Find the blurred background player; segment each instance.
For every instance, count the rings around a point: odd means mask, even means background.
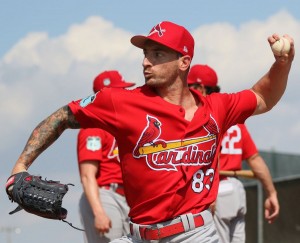
[[[80,214],[83,225],[85,229],[85,242],[92,243],[100,243],[109,242],[114,239],[120,237],[129,233],[129,223],[128,216],[129,208],[125,199],[124,194],[123,183],[117,145],[115,139],[110,133],[98,128],[91,128],[87,129],[80,129],[77,142],[77,151],[80,176],[84,192],[81,197],[79,204]],[[94,80],[93,85],[93,90],[95,93],[106,87],[119,88],[133,87],[135,83],[125,82],[119,72],[114,70],[101,72]]]
[[[210,66],[206,65],[197,64],[193,66],[192,66],[188,75],[188,85],[189,87],[199,91],[205,96],[216,92],[216,93],[220,92],[220,88],[218,85],[218,78],[216,73]]]
[[[258,180],[261,182],[266,193],[265,208],[265,218],[270,224],[278,217],[279,211],[279,205],[277,197],[277,193],[275,188],[268,168],[265,162],[258,152],[257,148],[248,131],[245,124],[238,124],[229,128],[223,137],[222,141],[221,152],[219,158],[219,170],[236,171],[242,169],[242,163],[245,159]],[[246,203],[246,193],[241,181],[234,177],[226,177],[221,175],[219,189],[216,203],[211,207],[214,211],[214,219],[221,243],[241,243],[245,242],[245,225]],[[220,88],[218,85],[218,77],[216,73],[210,66],[197,64],[191,67],[188,77],[188,83],[189,87],[198,90],[205,96],[216,92],[220,92]]]

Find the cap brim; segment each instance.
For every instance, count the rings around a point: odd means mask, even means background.
[[[150,39],[149,38],[145,36],[139,35],[135,35],[137,36],[133,36],[130,41],[131,41],[132,44],[137,47],[143,49],[146,41]]]
[[[203,83],[200,81],[196,81],[191,79],[187,79],[187,84],[190,85],[197,84],[201,85]]]
[[[118,85],[114,85],[113,87],[120,88],[124,88],[131,87],[135,85],[135,83],[126,82],[122,82],[124,83]]]

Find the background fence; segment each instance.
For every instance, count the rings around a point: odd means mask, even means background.
[[[258,181],[248,180],[242,180],[245,186],[247,198],[246,231],[246,243],[300,243],[300,155],[282,154],[274,152],[269,152],[261,151],[260,153],[267,163],[273,178],[274,183],[277,190],[280,207],[280,214],[278,219],[272,224],[268,224],[264,217],[264,193],[260,183]],[[249,169],[246,163],[244,163],[244,169]]]

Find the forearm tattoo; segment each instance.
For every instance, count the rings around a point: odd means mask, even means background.
[[[21,156],[25,166],[28,168],[34,160],[56,140],[62,134],[65,129],[69,128],[76,129],[80,128],[79,124],[76,120],[69,107],[65,106],[55,112],[47,118],[40,123],[33,131],[27,142],[27,143],[23,151]]]

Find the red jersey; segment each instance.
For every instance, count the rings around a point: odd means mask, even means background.
[[[94,128],[88,129],[81,129],[78,134],[77,141],[77,150],[78,162],[81,163],[92,160],[93,161],[99,161],[99,169],[97,175],[97,182],[99,186],[109,185],[107,184],[114,183],[123,184],[120,164],[118,154],[118,149],[116,141],[112,135],[102,129]]]
[[[258,153],[257,148],[245,125],[243,124],[239,124],[233,126],[228,129],[223,138],[222,143],[222,147],[220,157],[220,170],[240,170],[242,167],[242,161],[248,158],[257,153]]]
[[[140,224],[151,224],[168,220],[182,214],[191,213],[198,213],[208,208],[211,203],[215,201],[218,191],[219,180],[216,151],[220,151],[221,139],[228,128],[235,124],[244,122],[254,111],[257,103],[255,95],[248,90],[233,94],[214,94],[204,97],[198,92],[191,90],[203,105],[195,113],[191,121],[185,120],[185,110],[180,106],[167,102],[159,96],[148,86],[144,85],[133,90],[111,89],[104,89],[89,97],[81,100],[70,102],[69,107],[82,127],[99,127],[108,131],[116,138],[119,148],[119,154],[121,162],[126,199],[130,208],[129,216],[133,222]]]

